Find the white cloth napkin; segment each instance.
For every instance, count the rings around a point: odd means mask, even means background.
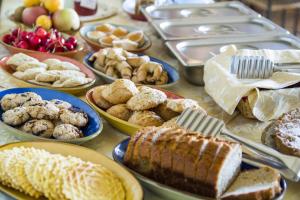
[[[254,80],[249,79],[243,80],[237,79],[236,76],[231,74],[229,70],[230,68],[231,57],[234,55],[253,56],[264,56],[276,63],[289,63],[300,62],[300,50],[250,50],[244,49],[238,50],[233,44],[225,47],[221,48],[222,52],[209,60],[205,63],[204,72],[205,91],[214,99],[217,104],[229,114],[232,114],[236,108],[242,97],[248,97],[251,101],[252,114],[258,119],[262,121],[267,121],[279,117],[282,113],[294,108],[300,106],[300,89],[296,88],[286,89],[281,89],[300,82],[300,74],[295,73],[279,72],[274,73],[269,79]],[[270,90],[260,90],[262,89],[272,89]]]

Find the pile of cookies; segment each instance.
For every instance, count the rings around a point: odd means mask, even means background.
[[[168,74],[163,68],[162,64],[156,62],[150,61],[150,57],[145,55],[141,56],[129,52],[120,48],[104,48],[93,54],[89,59],[93,64],[94,68],[106,74],[111,77],[116,78],[120,78],[129,79],[138,84],[159,85],[168,84]]]
[[[10,66],[14,71],[13,76],[23,80],[38,84],[43,85],[54,87],[73,87],[83,85],[88,83],[93,80],[91,78],[87,78],[85,74],[81,72],[79,67],[69,62],[64,62],[57,59],[47,59],[41,62],[34,58],[22,53],[19,53],[12,56],[7,60],[6,64]]]
[[[102,24],[95,27],[95,30],[86,32],[86,37],[94,41],[97,41],[103,47],[117,47],[122,48],[128,50],[136,50],[142,46],[143,46],[145,42],[145,38],[144,33],[143,31],[131,31],[131,32],[125,28],[121,27],[117,27],[113,25],[109,24],[105,23],[107,24]]]
[[[43,100],[41,96],[32,92],[24,92],[26,93],[12,94],[6,94],[1,100],[1,107],[3,111],[2,118],[3,122],[9,125],[19,129],[27,133],[46,138],[51,138],[61,140],[68,140],[83,137],[82,129],[88,124],[88,115],[85,113],[74,107],[69,103],[61,100],[55,99],[49,101]]]
[[[201,108],[196,101],[189,99],[169,99],[164,92],[156,89],[145,86],[141,86],[137,87],[133,82],[127,79],[119,79],[109,85],[104,85],[96,87],[92,92],[92,96],[94,103],[109,114],[118,118],[140,126],[161,126],[165,122],[173,121],[184,109],[189,108],[201,109]]]
[[[0,151],[0,181],[2,184],[15,189],[28,195],[35,198],[45,197],[49,199],[66,199],[75,200],[104,199],[125,200],[126,198],[124,187],[120,179],[108,169],[99,164],[84,161],[78,158],[70,156],[66,157],[59,154],[52,154],[44,150],[40,149],[24,147],[21,146],[6,150]]]

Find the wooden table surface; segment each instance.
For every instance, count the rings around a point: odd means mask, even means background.
[[[144,53],[163,60],[170,64],[179,70],[180,74],[180,81],[175,85],[168,89],[182,96],[197,100],[202,107],[207,110],[209,114],[224,120],[227,124],[228,128],[238,135],[259,141],[260,135],[263,128],[267,124],[253,120],[243,118],[238,112],[231,116],[222,111],[206,93],[203,87],[195,86],[188,83],[183,77],[182,68],[176,58],[172,55],[154,30],[147,22],[143,22],[131,20],[127,14],[122,11],[121,6],[121,0],[110,0],[111,5],[115,6],[120,10],[116,16],[101,21],[118,24],[129,25],[143,29],[146,34],[151,38],[153,44],[151,48]],[[104,120],[104,127],[102,133],[96,138],[91,141],[84,144],[83,145],[103,154],[111,158],[111,153],[115,145],[128,136],[123,134],[111,126]],[[7,14],[13,11],[18,6],[23,2],[20,0],[3,0],[0,18],[0,32],[4,32],[16,25],[7,19]],[[296,183],[288,181],[288,188],[284,199],[291,200],[300,200],[300,183]],[[19,86],[14,78],[8,76],[0,69],[0,87],[9,88]],[[0,128],[0,145],[14,141],[17,140],[11,136]],[[163,199],[145,189],[145,200],[158,200]],[[3,46],[0,46],[0,57],[1,57],[8,53]],[[75,59],[81,60],[84,55],[84,52]],[[101,80],[97,80],[96,85],[104,84]],[[0,195],[0,199],[5,199],[5,197]],[[65,0],[70,3],[72,0]],[[84,99],[83,94],[80,98]]]

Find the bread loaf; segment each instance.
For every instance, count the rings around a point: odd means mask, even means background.
[[[187,131],[177,127],[147,127],[139,131],[130,141],[127,148],[124,159],[125,164],[129,167],[140,173],[157,181],[179,189],[210,197],[219,197],[228,187],[232,182],[240,170],[242,151],[240,145],[236,143],[220,140],[216,138],[203,137],[197,133]]]

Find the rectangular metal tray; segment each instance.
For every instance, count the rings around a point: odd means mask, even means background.
[[[175,4],[159,6],[152,5],[141,9],[146,18],[150,21],[154,19],[173,19],[184,18],[205,17],[210,17],[239,16],[250,16],[248,15],[256,16],[260,15],[254,11],[246,6],[242,3],[235,1],[229,2],[222,2],[210,4]]]
[[[287,31],[270,21],[266,19],[261,17],[257,17],[242,16],[240,17],[207,18],[196,18],[192,20],[188,19],[178,20],[154,20],[153,23],[154,28],[155,28],[164,40],[175,40],[190,39],[201,38],[224,37],[240,37],[244,36],[273,35],[278,35],[279,32],[285,33]]]
[[[272,49],[276,50],[291,49],[300,49],[300,39],[292,35],[288,34],[282,34],[284,35],[271,36],[249,37],[227,38],[229,37],[219,38],[189,40],[167,41],[166,43],[167,47],[171,50],[183,66],[199,66],[204,65],[205,61],[212,57],[214,54],[218,54],[221,47],[232,44],[236,45],[238,49]]]

